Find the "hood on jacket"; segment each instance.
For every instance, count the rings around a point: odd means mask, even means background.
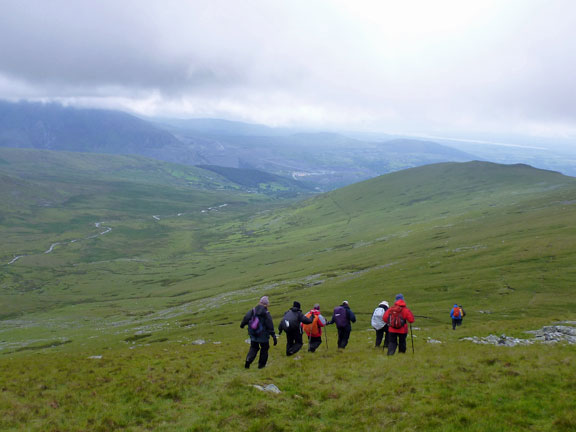
[[[297,312],[301,311],[300,307],[299,307],[294,306],[289,309],[292,310],[290,311]]]
[[[266,307],[260,304],[258,304],[254,309],[256,315],[265,315],[268,310]]]
[[[394,304],[396,306],[406,307],[406,304],[404,300],[402,299],[397,300]]]

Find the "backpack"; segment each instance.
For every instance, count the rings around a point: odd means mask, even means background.
[[[390,311],[388,317],[388,322],[387,322],[390,327],[396,329],[401,329],[405,326],[406,322],[402,315],[402,308],[397,306],[393,306],[389,311]]]
[[[300,321],[298,312],[294,312],[294,311],[290,309],[284,315],[280,324],[281,329],[286,332],[290,331],[294,331],[299,328]]]
[[[254,336],[256,336],[256,337],[261,335],[263,331],[263,325],[260,319],[256,314],[254,309],[252,309],[252,316],[249,321],[248,323],[249,327],[249,333]]]
[[[343,306],[339,306],[334,309],[334,321],[336,324],[336,326],[340,328],[345,327],[349,324],[349,320],[348,320],[346,308],[343,307]]]
[[[386,310],[384,307],[379,306],[374,310],[371,321],[371,324],[374,329],[378,330],[382,329],[385,325],[384,321],[383,320],[383,316]]]
[[[321,317],[318,315],[313,314],[309,311],[305,316],[309,318],[313,316],[313,322],[309,324],[302,324],[302,328],[304,331],[308,336],[309,337],[318,335],[319,331],[319,326],[318,321]]]
[[[460,319],[462,318],[461,313],[461,309],[459,307],[455,307],[453,313],[453,318],[456,319]]]

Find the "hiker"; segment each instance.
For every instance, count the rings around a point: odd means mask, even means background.
[[[275,334],[273,321],[270,312],[268,311],[269,299],[267,296],[263,296],[256,307],[248,311],[241,322],[240,327],[243,328],[248,324],[248,333],[250,337],[251,345],[245,361],[245,368],[248,369],[260,350],[258,365],[260,369],[265,367],[268,359],[268,353],[270,346],[268,337],[272,336],[275,347],[277,344],[277,338]],[[252,324],[256,321],[252,318],[258,318],[257,326]]]
[[[286,334],[286,355],[290,356],[297,353],[303,345],[301,323],[308,324],[312,323],[313,319],[306,316],[302,312],[300,303],[294,300],[292,308],[285,313],[278,327],[280,336],[284,330]]]
[[[351,323],[356,323],[356,318],[354,314],[350,309],[348,301],[343,301],[341,305],[334,308],[332,319],[327,323],[328,325],[336,323],[338,334],[338,348],[343,349],[347,346],[352,327],[351,328]]]
[[[456,327],[456,326],[460,326],[462,324],[463,318],[465,315],[465,313],[461,305],[459,306],[458,304],[454,304],[453,308],[451,309],[450,316],[452,320],[452,327],[454,331]]]
[[[302,327],[305,333],[308,335],[309,344],[308,352],[314,352],[318,349],[322,342],[322,327],[325,327],[326,323],[326,319],[321,315],[320,310],[320,304],[315,304],[313,308],[305,316],[312,319],[311,324],[302,324]]]
[[[407,307],[402,294],[396,294],[394,305],[385,312],[383,319],[388,325],[389,338],[388,351],[387,355],[394,355],[397,347],[398,347],[399,353],[406,353],[406,342],[408,331],[408,323],[414,323],[414,315]]]
[[[372,326],[376,332],[375,348],[379,348],[383,338],[384,340],[383,348],[387,350],[389,342],[388,326],[383,319],[384,313],[389,309],[389,305],[387,301],[381,301],[374,311],[372,316],[371,323]]]

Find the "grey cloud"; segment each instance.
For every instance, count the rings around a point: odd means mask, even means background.
[[[5,76],[39,85],[79,88],[91,86],[117,86],[154,88],[168,91],[182,87],[200,87],[208,85],[221,85],[239,80],[242,74],[231,65],[216,61],[210,63],[192,50],[180,50],[174,54],[163,42],[166,27],[160,27],[143,11],[142,2],[132,1],[115,2],[111,1],[30,1],[25,2],[9,1],[2,3],[0,17],[0,72]]]
[[[49,98],[92,101],[110,107],[122,100],[122,107],[183,116],[216,115],[258,122],[359,125],[384,129],[477,128],[521,128],[540,123],[562,123],[567,130],[576,131],[576,97],[573,77],[576,72],[576,31],[571,21],[576,11],[576,3],[566,0],[508,0],[472,0],[464,6],[456,0],[440,0],[431,7],[428,1],[414,2],[415,8],[393,0],[319,0],[311,1],[231,0],[97,0],[3,0],[0,4],[0,97]],[[437,9],[443,12],[436,17],[425,15]],[[478,15],[465,16],[471,6]]]

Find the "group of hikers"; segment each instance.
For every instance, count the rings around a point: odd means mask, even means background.
[[[299,301],[294,301],[292,306],[283,316],[278,327],[278,335],[286,333],[286,355],[291,356],[299,352],[304,345],[303,338],[304,333],[308,338],[308,351],[312,353],[318,349],[322,342],[323,328],[332,324],[336,324],[338,335],[337,345],[339,349],[346,349],[352,328],[351,324],[356,322],[356,316],[350,308],[349,303],[345,300],[333,310],[332,318],[328,321],[321,313],[319,303],[315,304],[309,312],[303,313]],[[387,301],[381,301],[372,314],[371,324],[376,332],[375,347],[379,348],[382,344],[388,355],[394,355],[397,349],[399,353],[406,353],[409,327],[415,320],[412,311],[407,307],[403,294],[397,294],[392,308]],[[265,368],[268,358],[269,340],[271,336],[275,347],[278,342],[271,314],[268,309],[270,302],[268,296],[263,296],[257,306],[247,312],[240,324],[241,329],[248,326],[248,333],[250,337],[250,348],[245,361],[245,368],[249,369],[259,353],[258,368]],[[461,305],[455,304],[450,313],[453,331],[460,325],[466,313]]]

